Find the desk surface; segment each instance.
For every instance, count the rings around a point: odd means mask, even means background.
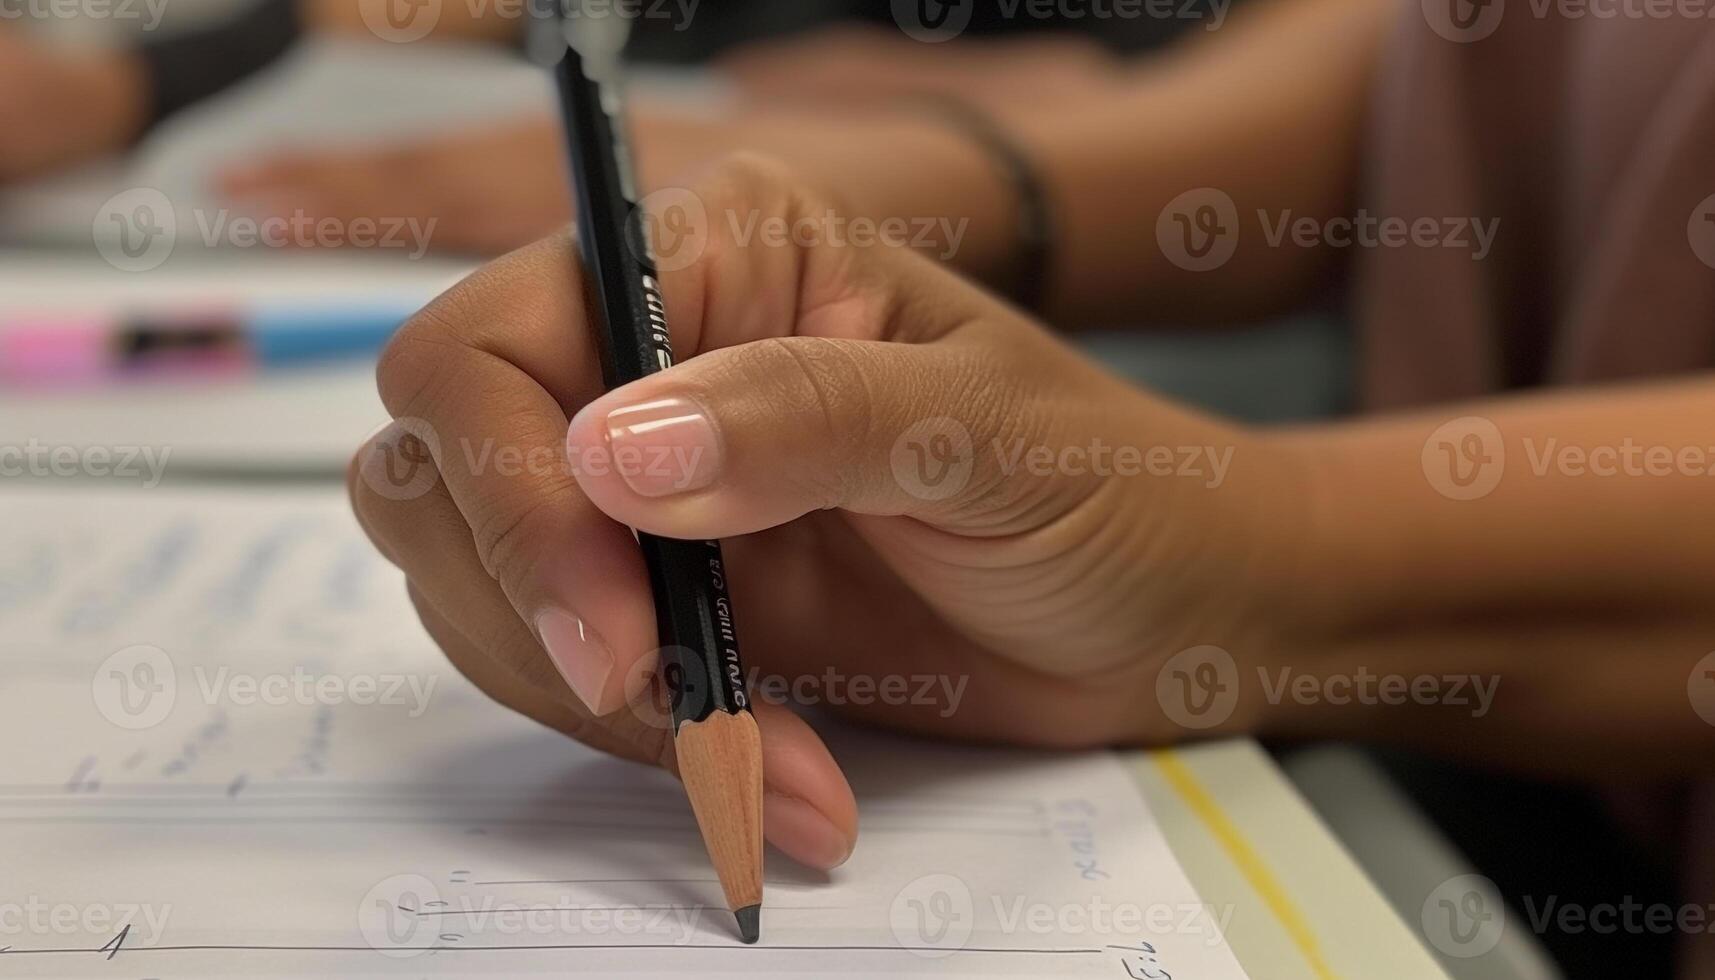
[[[1445,974],[1258,744],[1245,738],[1166,751],[1134,753],[1127,758],[1170,843],[1202,899],[1219,913],[1231,910],[1225,932],[1233,950],[1252,977],[1258,980],[1323,980],[1386,977],[1390,980],[1445,980]]]

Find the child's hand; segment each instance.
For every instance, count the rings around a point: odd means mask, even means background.
[[[787,854],[817,867],[839,864],[855,839],[855,812],[848,787],[814,733],[766,696],[828,705],[912,732],[1048,746],[1081,746],[1168,739],[1187,734],[1162,716],[1155,681],[1166,658],[1195,644],[1273,650],[1307,600],[1292,594],[1298,471],[1265,441],[1154,400],[1109,377],[1008,307],[906,248],[809,240],[830,233],[830,211],[770,165],[740,161],[699,186],[700,225],[691,208],[659,217],[702,250],[699,260],[663,278],[679,366],[605,395],[575,244],[559,236],[502,259],[435,302],[394,340],[378,372],[383,400],[397,420],[361,451],[351,477],[357,513],[380,548],[406,572],[424,623],[462,671],[499,700],[599,748],[672,767],[671,733],[639,696],[654,673],[656,630],[643,564],[628,527],[680,538],[724,538],[741,648],[757,679],[768,788],[766,833]],[[440,479],[400,479],[399,462],[431,451]],[[797,229],[798,244],[782,244],[767,228]],[[1242,710],[1230,727],[1257,722]]]

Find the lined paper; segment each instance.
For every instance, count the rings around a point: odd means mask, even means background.
[[[816,719],[858,793],[863,838],[848,865],[822,876],[771,854],[761,945],[739,944],[680,787],[665,774],[598,754],[492,703],[451,668],[416,623],[397,573],[371,552],[337,494],[323,490],[126,490],[69,484],[5,489],[0,545],[0,737],[0,976],[516,976],[588,971],[601,975],[1084,977],[1207,980],[1245,977],[1220,935],[1226,911],[1200,902],[1126,773],[1109,754],[1049,754],[966,748],[860,731]]]

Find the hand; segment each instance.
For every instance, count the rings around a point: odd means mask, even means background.
[[[963,136],[922,112],[900,119],[833,120],[803,111],[753,112],[730,118],[693,117],[649,105],[636,105],[631,122],[640,183],[645,192],[673,185],[684,174],[736,147],[768,150],[790,159],[822,189],[839,188],[852,212],[877,221],[890,218],[910,222],[913,235],[930,228],[937,256],[978,274],[1007,266],[1016,233],[1009,221],[1012,194],[984,153]],[[289,155],[231,169],[220,178],[221,191],[263,214],[342,222],[411,222],[433,250],[495,256],[562,228],[573,216],[566,190],[563,138],[558,122],[544,116],[375,148]]]
[[[13,30],[0,28],[0,182],[38,176],[122,149],[139,134],[145,120],[147,86],[141,66],[125,52],[71,52],[34,41]]]
[[[415,221],[435,250],[494,256],[561,228],[570,218],[561,139],[551,119],[544,118],[473,129],[373,148],[291,153],[229,169],[217,179],[221,192],[264,214],[290,217],[300,213],[313,221],[336,220],[348,226],[359,220]]]
[[[709,218],[702,257],[662,280],[680,365],[604,395],[574,243],[559,235],[501,260],[445,295],[407,325],[385,353],[378,375],[383,401],[397,420],[360,451],[349,476],[356,512],[380,550],[404,570],[423,622],[459,669],[501,702],[601,749],[672,769],[670,732],[637,699],[654,673],[656,632],[642,561],[628,527],[679,538],[723,538],[744,655],[757,676],[846,683],[843,710],[910,732],[1043,746],[1092,746],[1182,737],[1157,707],[1155,681],[1164,659],[1192,644],[1272,652],[1315,602],[1294,578],[1292,537],[1303,524],[1296,466],[1263,439],[1152,400],[1097,369],[1010,308],[903,248],[735,240],[717,215],[733,211],[784,227],[813,228],[829,208],[772,165],[739,161],[696,186]],[[809,727],[782,706],[757,698],[768,787],[764,830],[782,852],[816,867],[838,865],[855,841],[855,805],[836,765]],[[1183,445],[1231,452],[1224,476],[1124,471],[1123,453]],[[407,501],[385,475],[388,458],[428,451],[439,470],[433,486]],[[932,696],[857,697],[857,678],[873,693],[925,675],[941,680]],[[1255,725],[1255,706],[1244,704],[1228,727]]]
[[[571,220],[561,127],[554,118],[543,116],[383,145],[332,151],[290,153],[227,169],[218,179],[221,192],[265,213],[289,216],[299,212],[313,220],[391,219],[413,221],[427,232],[431,249],[494,256],[550,234]],[[657,187],[669,176],[717,155],[733,138],[717,123],[646,110],[633,124],[640,144],[639,161],[645,187]]]

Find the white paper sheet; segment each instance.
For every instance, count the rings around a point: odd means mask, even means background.
[[[862,841],[848,864],[825,878],[771,854],[761,945],[738,943],[679,786],[662,773],[604,757],[494,705],[450,668],[415,621],[396,573],[370,552],[336,491],[143,491],[70,485],[0,490],[0,848],[0,977],[627,975],[1082,977],[1218,980],[1245,976],[1220,937],[1226,910],[1201,904],[1123,768],[1109,754],[1059,755],[962,748],[831,727],[826,732],[861,801]]]

